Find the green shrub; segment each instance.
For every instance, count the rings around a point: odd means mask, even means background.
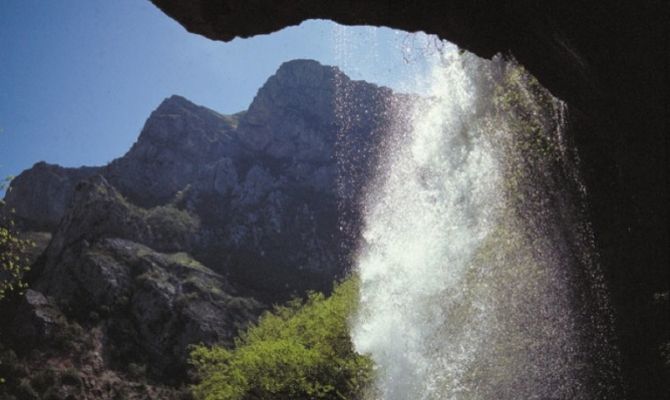
[[[29,270],[29,250],[35,245],[32,241],[22,238],[19,235],[12,218],[13,210],[6,210],[4,201],[0,199],[0,301],[10,292],[14,290],[21,291],[27,287],[22,278],[25,272]],[[5,188],[8,179],[0,183],[0,189]]]
[[[263,315],[259,321],[236,339],[234,349],[198,346],[191,354],[191,362],[195,367],[200,382],[192,388],[196,399],[215,400],[255,399],[356,399],[372,378],[372,363],[370,359],[355,352],[349,336],[347,322],[357,304],[358,282],[352,278],[335,287],[333,294],[329,298],[317,293],[310,293],[306,301],[294,300]]]
[[[190,214],[184,210],[180,210],[173,206],[169,205],[165,206],[159,206],[145,211],[145,221],[151,226],[153,233],[161,235],[160,239],[167,240],[182,240],[190,235],[193,235],[200,228],[200,222],[198,218]]]

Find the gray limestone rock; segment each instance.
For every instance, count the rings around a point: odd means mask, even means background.
[[[35,283],[35,287],[56,300],[59,306],[70,318],[85,320],[93,312],[101,318],[107,327],[108,343],[113,347],[122,336],[126,350],[110,349],[120,359],[148,362],[155,373],[161,375],[185,368],[190,345],[197,343],[212,344],[216,343],[231,344],[236,333],[257,316],[263,306],[255,300],[238,296],[225,278],[200,264],[185,253],[159,253],[146,246],[123,239],[107,238],[82,246],[76,245],[66,251],[56,260],[50,260],[50,267],[55,273],[45,274]]]
[[[261,312],[264,304],[280,303],[307,290],[329,291],[333,281],[349,269],[360,225],[360,204],[382,140],[392,121],[393,110],[403,104],[403,97],[369,83],[351,80],[339,70],[306,59],[285,62],[258,92],[247,112],[225,116],[177,96],[169,97],[151,114],[132,149],[105,167],[72,169],[38,163],[14,180],[5,199],[29,229],[52,232],[52,239],[33,270],[32,287],[54,300],[53,307],[75,321],[87,322],[92,311],[102,319],[111,360],[134,360],[149,365],[160,377],[183,373],[188,345],[201,342],[230,344],[233,335]]]
[[[137,141],[127,154],[109,164],[104,173],[108,180],[133,202],[143,206],[153,206],[165,203],[188,184],[194,182],[201,171],[209,165],[235,152],[236,146],[234,135],[237,120],[237,116],[225,116],[203,107],[198,106],[179,96],[172,96],[164,101],[149,117]]]
[[[51,338],[64,324],[65,319],[56,306],[41,293],[29,288],[21,298],[17,307],[16,316],[10,325],[10,329],[9,333],[20,338],[24,346],[30,346]]]
[[[71,201],[75,186],[80,180],[85,179],[97,173],[100,169],[96,167],[65,168],[43,162],[39,162],[29,169],[23,172],[13,180],[5,198],[8,207],[15,210],[14,216],[18,218],[28,230],[53,230],[58,224],[67,207]]]

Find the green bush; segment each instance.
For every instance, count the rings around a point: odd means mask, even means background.
[[[162,235],[161,239],[168,240],[172,239],[180,240],[193,234],[200,228],[200,222],[198,218],[190,214],[184,210],[180,210],[170,204],[166,206],[159,206],[145,211],[145,219],[155,233]]]
[[[257,399],[355,399],[370,382],[372,377],[372,363],[370,359],[355,352],[348,333],[348,319],[357,305],[358,282],[352,278],[335,287],[333,294],[328,298],[318,293],[310,293],[306,301],[294,300],[263,315],[259,321],[236,339],[234,349],[199,346],[191,353],[191,361],[201,382],[193,387],[195,399],[214,400]]]
[[[14,290],[22,290],[26,288],[26,285],[22,278],[24,273],[29,270],[28,254],[30,249],[34,244],[29,240],[21,238],[18,233],[12,218],[13,210],[6,210],[4,201],[0,199],[0,301],[10,292]],[[5,188],[7,180],[0,182],[0,189]]]

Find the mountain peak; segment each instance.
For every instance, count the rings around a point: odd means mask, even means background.
[[[174,94],[169,97],[164,99],[156,109],[153,114],[182,114],[190,112],[196,112],[199,110],[202,112],[211,113],[215,113],[215,112],[205,107],[197,105],[186,98],[182,96]]]
[[[154,145],[165,145],[184,146],[185,142],[202,141],[206,144],[219,140],[223,133],[232,131],[236,122],[234,116],[226,116],[203,106],[198,105],[179,95],[172,95],[161,102],[148,118],[136,144],[150,143]]]
[[[308,66],[320,68],[328,67],[315,60],[311,59],[295,59],[283,62],[278,69],[293,68],[297,66]]]
[[[332,66],[323,65],[317,61],[308,59],[297,59],[282,63],[275,74],[270,78],[266,84],[278,83],[282,87],[320,87],[332,83],[335,78],[349,80],[347,76],[336,67]]]
[[[277,73],[295,72],[312,71],[324,71],[337,72],[341,73],[338,67],[327,65],[322,64],[318,61],[311,59],[293,59],[282,63],[277,70]]]
[[[166,98],[165,98],[161,104],[181,104],[194,105],[191,101],[180,95],[174,94],[170,96]]]

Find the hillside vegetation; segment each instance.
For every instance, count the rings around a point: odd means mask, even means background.
[[[358,397],[370,382],[372,377],[372,363],[370,359],[355,352],[349,336],[348,321],[358,302],[358,281],[354,278],[350,278],[335,287],[332,295],[328,298],[319,293],[310,293],[305,301],[297,299],[264,314],[256,325],[251,326],[236,339],[234,348],[198,346],[191,354],[191,362],[195,366],[200,383],[193,387],[195,398],[205,400],[264,399],[353,399]]]

